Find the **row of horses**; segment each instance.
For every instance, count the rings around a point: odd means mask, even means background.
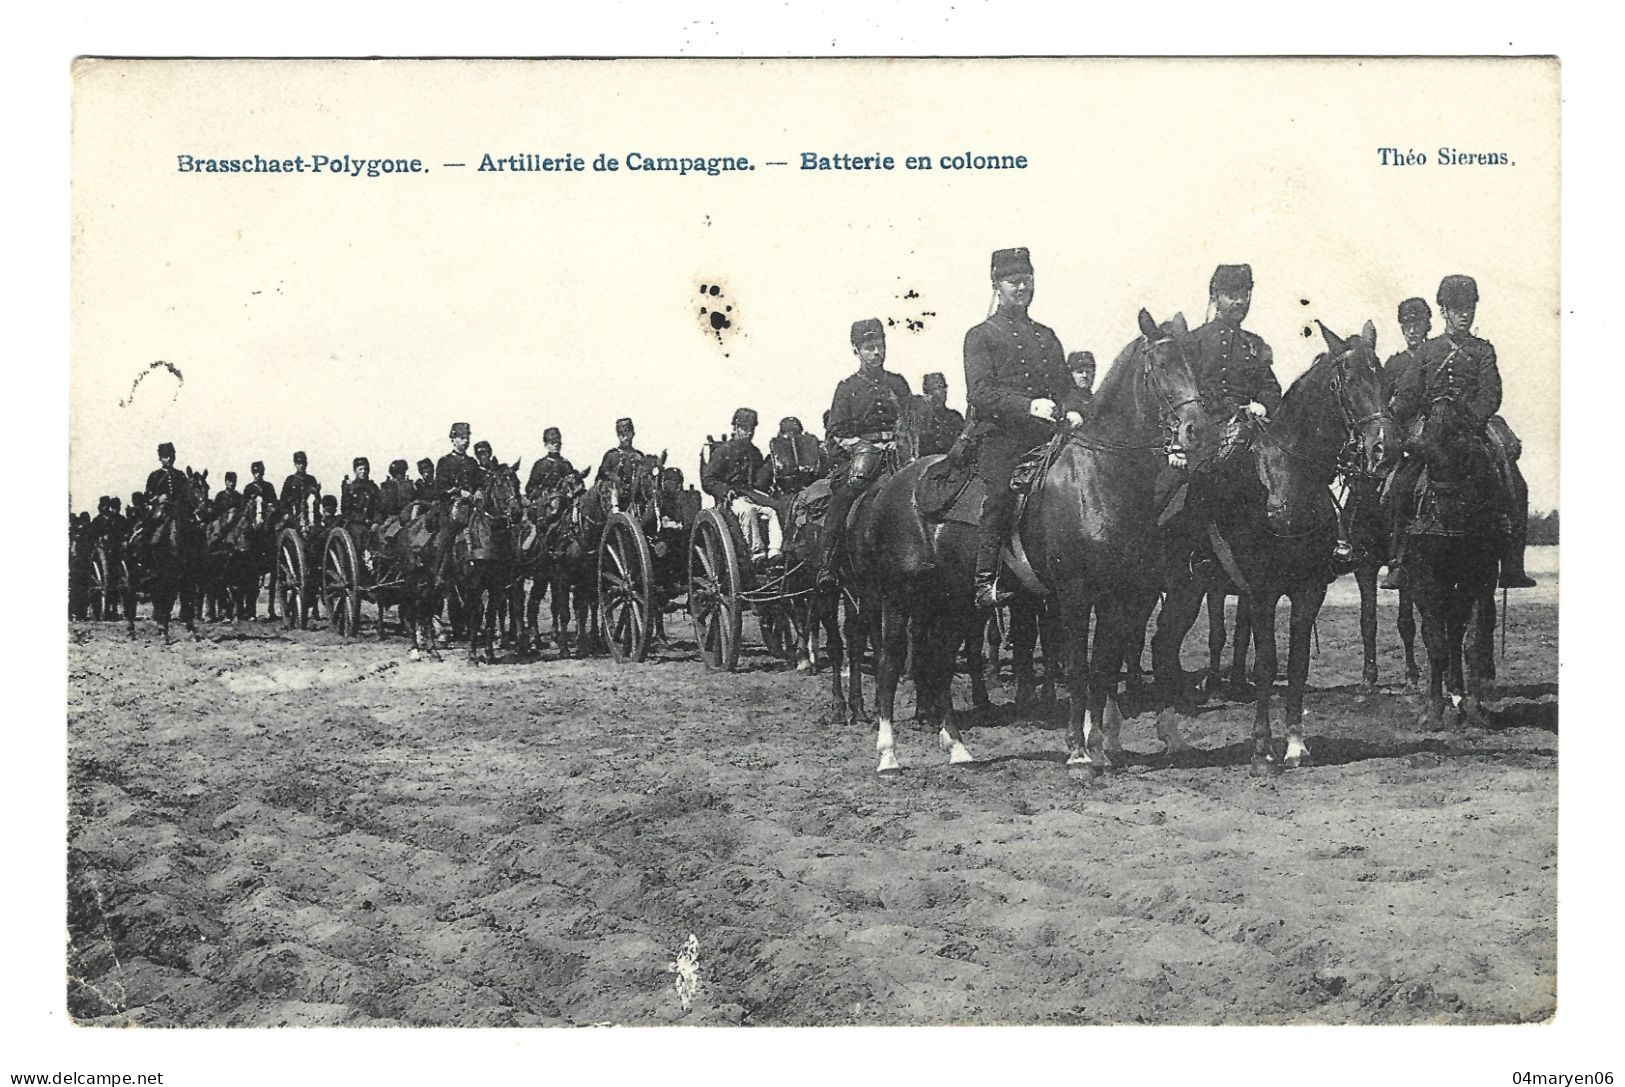
[[[1118,684],[1138,658],[1152,613],[1161,605],[1151,645],[1158,731],[1170,751],[1185,747],[1178,723],[1196,699],[1180,663],[1180,649],[1207,596],[1239,596],[1238,655],[1253,644],[1256,702],[1250,762],[1255,773],[1300,766],[1311,757],[1301,726],[1312,631],[1330,580],[1329,559],[1345,526],[1357,526],[1365,546],[1358,565],[1368,681],[1375,683],[1375,573],[1385,561],[1392,516],[1383,488],[1404,448],[1425,462],[1440,516],[1407,546],[1407,599],[1419,612],[1430,669],[1422,716],[1427,728],[1443,727],[1454,711],[1476,720],[1488,673],[1498,559],[1492,468],[1470,414],[1452,399],[1431,404],[1419,438],[1403,441],[1386,408],[1372,325],[1346,339],[1322,327],[1326,349],[1292,386],[1233,473],[1257,493],[1258,502],[1220,503],[1208,531],[1227,554],[1221,585],[1191,566],[1187,539],[1159,526],[1159,501],[1174,463],[1199,472],[1212,460],[1221,424],[1200,398],[1184,317],[1159,324],[1142,310],[1139,336],[1120,352],[1100,387],[1084,428],[1058,431],[1043,455],[1044,471],[1031,488],[1007,555],[1027,591],[1015,610],[1049,615],[1044,648],[1061,659],[1070,695],[1067,763],[1106,772],[1123,762]],[[865,643],[876,649],[875,731],[880,773],[897,771],[895,695],[906,661],[912,659],[919,720],[934,730],[953,764],[973,760],[952,711],[950,686],[959,646],[977,643],[987,616],[973,606],[972,577],[977,539],[974,519],[931,516],[921,499],[922,483],[938,457],[911,461],[856,500],[844,524],[824,527],[843,534],[842,594],[811,603],[828,632],[838,608],[850,666],[845,687],[837,670],[833,696],[853,725],[867,716],[856,659]],[[1277,620],[1283,598],[1289,605],[1283,744],[1274,737]],[[1351,499],[1340,509],[1330,487],[1341,476]],[[1478,627],[1472,658],[1464,660],[1468,624]]]

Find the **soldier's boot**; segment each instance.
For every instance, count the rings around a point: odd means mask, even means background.
[[[1508,511],[1508,531],[1505,549],[1501,559],[1500,588],[1524,588],[1535,587],[1537,582],[1526,573],[1524,565],[1528,518],[1528,504],[1527,487],[1515,465],[1508,461],[1503,463],[1506,507]]]
[[[838,571],[844,522],[856,495],[854,488],[844,487],[834,493],[824,521],[822,545],[817,583],[819,590],[832,590],[838,583]]]
[[[998,589],[998,577],[1011,504],[1009,501],[1000,502],[991,494],[984,500],[979,527],[980,534],[974,576],[975,606],[984,609],[996,608],[1009,600],[1014,593]],[[990,480],[989,487],[991,493],[993,484]]]

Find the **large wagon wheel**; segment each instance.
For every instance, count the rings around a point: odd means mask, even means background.
[[[360,619],[360,565],[353,539],[345,527],[337,526],[329,530],[323,550],[320,593],[332,630],[345,638],[359,635]]]
[[[282,618],[285,629],[304,628],[308,626],[306,598],[308,571],[303,538],[297,530],[291,527],[281,529],[276,538],[276,558],[274,592],[283,612]]]
[[[598,565],[598,595],[600,627],[615,662],[641,662],[645,657],[652,637],[654,622],[654,563],[648,541],[640,525],[624,512],[616,512],[606,521],[599,550]]]
[[[110,554],[105,543],[98,541],[92,552],[87,577],[87,613],[93,621],[102,621],[108,612],[109,593],[113,568]]]
[[[694,622],[701,659],[707,668],[731,671],[736,667],[740,647],[743,604],[740,593],[742,578],[739,550],[724,515],[714,508],[702,511],[696,522],[689,551],[689,610]]]

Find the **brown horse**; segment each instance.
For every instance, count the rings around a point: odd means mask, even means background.
[[[1154,532],[1153,490],[1159,466],[1199,442],[1207,424],[1183,344],[1187,330],[1182,315],[1159,327],[1143,309],[1138,317],[1142,335],[1124,349],[1103,382],[1087,425],[1077,432],[1060,431],[1044,450],[1045,470],[1029,499],[1016,536],[1037,583],[1030,587],[1059,598],[1069,658],[1067,673],[1072,702],[1069,736],[1075,763],[1092,761],[1085,751],[1086,717],[1099,719],[1114,686],[1130,624],[1130,600],[1156,588],[1144,561]],[[951,764],[973,762],[952,712],[950,687],[956,650],[970,634],[979,635],[984,616],[972,605],[977,528],[951,520],[939,524],[920,515],[914,485],[935,456],[908,465],[880,487],[873,501],[854,508],[857,520],[849,551],[857,557],[855,590],[870,614],[879,613],[880,636],[877,657],[877,746],[882,774],[898,770],[893,732],[895,692],[912,625],[919,719],[936,729]],[[1094,655],[1088,653],[1088,619],[1092,610],[1099,613]]]
[[[1258,500],[1218,503],[1214,529],[1233,557],[1225,576],[1245,583],[1221,586],[1230,592],[1240,591],[1251,622],[1256,654],[1254,680],[1257,696],[1252,759],[1254,773],[1299,765],[1310,757],[1302,732],[1302,700],[1307,681],[1311,632],[1329,582],[1329,564],[1338,533],[1338,515],[1329,487],[1353,447],[1368,474],[1381,472],[1397,452],[1392,423],[1385,409],[1375,351],[1375,328],[1367,321],[1361,335],[1345,341],[1321,326],[1328,349],[1287,391],[1274,420],[1262,427],[1257,446],[1235,473],[1249,492],[1256,490]],[[1164,600],[1153,642],[1153,665],[1160,697],[1176,729],[1178,710],[1190,704],[1178,651],[1212,585],[1192,574],[1188,564],[1168,561]],[[1277,606],[1283,594],[1291,599],[1285,756],[1278,762],[1271,735],[1271,691],[1277,668],[1275,638]]]
[[[185,484],[177,494],[164,497],[145,523],[135,528],[126,552],[129,572],[125,586],[125,610],[128,636],[135,636],[135,610],[138,593],[145,590],[151,599],[153,617],[166,643],[170,641],[169,626],[171,610],[179,599],[179,618],[189,632],[196,634],[199,579],[205,556],[205,525],[203,517],[209,505],[208,471],[198,473],[187,467]]]

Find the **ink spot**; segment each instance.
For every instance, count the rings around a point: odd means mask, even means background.
[[[176,379],[176,385],[172,397],[172,401],[178,398],[179,391],[184,384],[184,378],[180,370],[170,362],[159,360],[151,363],[144,369],[138,373],[132,384],[129,396],[119,401],[120,408],[128,407],[132,403],[137,389],[145,378],[155,370],[161,369],[171,374]]]
[[[710,323],[713,330],[719,331],[731,327],[731,321],[721,312],[717,312],[713,311],[710,315]]]
[[[711,285],[709,288],[709,294],[714,297],[721,295],[721,287],[717,285]]]
[[[1304,326],[1301,333],[1303,337],[1310,338],[1313,336],[1314,332],[1313,328],[1309,326]]]
[[[926,327],[926,318],[935,318],[935,311],[921,310],[917,312],[907,312],[899,317],[888,317],[886,322],[889,328],[901,325],[905,330],[912,332],[923,332]],[[894,297],[899,301],[906,303],[918,301],[922,296],[917,289],[909,288]],[[913,306],[905,306],[905,310],[912,310]]]
[[[706,335],[714,337],[718,345],[724,347],[723,356],[728,358],[730,353],[727,349],[731,344],[731,336],[738,334],[735,306],[728,300],[724,285],[717,282],[707,281],[697,283],[697,296],[695,304],[701,328]]]
[[[1310,300],[1306,298],[1300,298],[1300,305],[1306,306],[1310,305]]]

